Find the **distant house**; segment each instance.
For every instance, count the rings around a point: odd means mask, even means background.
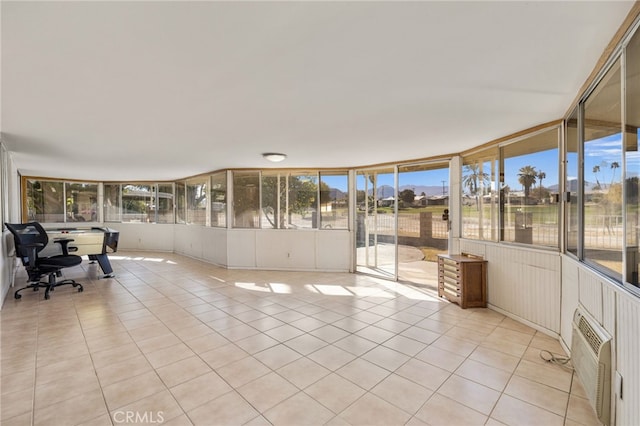
[[[388,207],[393,206],[395,201],[395,197],[392,196],[378,200],[378,206],[381,207]]]
[[[426,196],[424,195],[417,195],[414,197],[413,206],[414,207],[423,207],[427,205],[428,204],[428,200]]]
[[[427,199],[427,204],[425,205],[448,205],[449,200],[449,196],[447,195],[438,195],[436,196],[432,196]]]

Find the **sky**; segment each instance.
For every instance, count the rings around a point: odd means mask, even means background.
[[[622,167],[621,148],[621,133],[585,142],[585,180],[595,184],[597,179],[592,171],[594,166],[601,166],[597,177],[601,184],[609,184],[612,178],[619,183],[622,169],[618,168],[614,171],[611,167],[611,163],[618,162]],[[536,171],[546,173],[543,184],[546,188],[559,185],[559,150],[555,149],[505,159],[505,182],[513,191],[519,191],[523,189],[518,180],[519,169],[528,165],[535,167]],[[448,193],[449,177],[449,168],[412,172],[399,172],[399,186],[442,186],[444,181],[446,194]],[[627,176],[640,176],[640,151],[627,152]],[[343,176],[323,176],[323,180],[331,187],[347,192],[347,179]],[[394,176],[392,168],[376,175],[378,187],[385,186],[394,187]],[[569,152],[567,170],[569,179],[575,179],[577,172],[577,154]],[[364,176],[357,173],[357,189],[364,188]],[[536,181],[535,188],[540,183]]]

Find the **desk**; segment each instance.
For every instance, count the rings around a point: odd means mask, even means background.
[[[95,227],[91,228],[69,228],[47,229],[47,234],[49,238],[49,242],[46,247],[42,250],[41,255],[48,256],[62,254],[61,245],[55,243],[55,239],[72,239],[73,241],[68,244],[69,254],[74,254],[80,256],[86,255],[93,262],[97,261],[104,274],[102,277],[113,277],[115,276],[107,255],[117,251],[119,232],[116,230],[104,227]]]

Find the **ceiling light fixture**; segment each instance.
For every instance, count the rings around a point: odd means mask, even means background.
[[[278,153],[263,153],[262,156],[269,161],[274,162],[280,162],[287,158],[286,154]]]

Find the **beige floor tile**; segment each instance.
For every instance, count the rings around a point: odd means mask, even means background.
[[[468,357],[470,359],[507,372],[512,373],[516,368],[520,362],[520,358],[498,351],[481,346],[480,346]]]
[[[250,354],[254,354],[261,351],[279,344],[279,342],[266,334],[262,333],[258,333],[258,334],[236,341],[235,344]]]
[[[507,425],[537,426],[541,425],[554,426],[563,426],[564,418],[548,411],[507,395],[503,394],[496,405],[491,417]]]
[[[466,358],[431,345],[426,348],[415,356],[415,358],[450,372],[455,371],[462,363]]]
[[[391,374],[371,390],[371,392],[384,400],[413,415],[432,395],[433,391],[417,384],[407,379],[396,374]]]
[[[21,391],[3,393],[0,397],[0,419],[3,423],[5,419],[23,415],[26,413],[31,413],[34,405],[34,389],[32,387]]]
[[[256,379],[270,372],[269,368],[253,357],[247,357],[216,369],[217,373],[228,383],[235,388],[239,387]]]
[[[227,270],[173,254],[130,253],[112,260],[119,278],[98,281],[87,276],[86,268],[72,272],[84,281],[86,290],[80,295],[62,291],[49,301],[25,297],[18,303],[8,299],[0,312],[2,324],[2,410],[2,426],[44,424],[110,425],[113,421],[107,409],[164,413],[163,425],[209,424],[219,417],[232,424],[266,425],[271,424],[314,424],[340,425],[374,423],[419,425],[485,424],[493,426],[561,421],[566,414],[565,426],[597,424],[582,388],[570,371],[547,363],[539,357],[542,349],[564,355],[557,340],[487,308],[464,309],[438,298],[434,289],[413,287],[354,274]],[[235,286],[236,282],[253,282],[271,290],[262,294]],[[288,293],[273,292],[286,284]],[[501,389],[505,392],[490,411]]]
[[[139,354],[131,358],[122,361],[107,365],[101,369],[96,369],[96,373],[102,387],[136,376],[153,371],[153,367],[149,363],[147,359],[143,355]]]
[[[300,389],[304,389],[330,373],[331,372],[322,366],[307,358],[303,357],[292,362],[277,370],[276,372],[292,383]]]
[[[339,413],[367,392],[360,387],[340,376],[334,373],[324,377],[315,383],[305,389],[305,393],[335,413]]]
[[[360,359],[364,359],[390,371],[393,372],[410,359],[410,357],[402,353],[384,346],[378,346],[363,355]]]
[[[322,348],[308,355],[307,357],[326,368],[332,371],[334,371],[340,368],[355,359],[356,356],[335,346],[331,345]]]
[[[110,410],[114,410],[143,398],[155,394],[167,388],[165,386],[157,375],[155,371],[152,371],[114,383],[103,388],[104,397]]]
[[[296,337],[285,342],[284,344],[299,353],[303,355],[307,355],[325,346],[327,346],[327,342],[309,334],[303,334],[303,335]]]
[[[511,377],[511,373],[486,365],[470,359],[467,359],[455,372],[455,374],[484,385],[497,391],[502,392]]]
[[[300,390],[274,371],[261,377],[238,388],[237,391],[255,408],[261,412],[265,411],[295,394]]]
[[[2,426],[32,426],[32,412],[30,411],[21,415],[17,415],[17,416],[6,419],[2,419]],[[109,426],[112,424],[109,420]]]
[[[96,369],[100,369],[115,363],[129,359],[141,354],[140,351],[135,343],[129,343],[127,344],[110,349],[93,353],[91,356]]]
[[[590,426],[596,426],[600,425],[595,412],[588,399],[586,399],[571,395],[569,398],[569,402],[566,414],[567,418],[583,425]]]
[[[333,412],[316,401],[303,392],[300,392],[270,409],[263,414],[268,421],[275,426],[308,425],[324,424],[335,416]]]
[[[254,357],[271,369],[276,370],[302,357],[302,355],[288,347],[282,344],[280,344],[254,354]]]
[[[162,367],[155,370],[166,386],[170,388],[199,376],[206,374],[213,370],[203,360],[196,356],[190,357]]]
[[[474,351],[477,346],[477,344],[458,339],[443,335],[443,336],[437,339],[432,345],[434,346],[447,351],[452,352],[458,355],[462,356],[466,358]]]
[[[354,335],[364,338],[378,344],[380,344],[388,340],[397,334],[379,327],[373,326],[368,326],[361,329],[354,333]]]
[[[524,377],[528,379],[560,390],[564,392],[569,392],[571,387],[572,373],[569,371],[559,366],[551,364],[546,364],[542,365],[522,359],[514,373],[519,376]]]
[[[346,409],[339,417],[345,420],[350,424],[355,425],[378,425],[382,426],[403,424],[409,420],[412,415],[402,410],[372,394],[368,393]]]
[[[352,334],[334,343],[333,345],[342,349],[357,356],[359,356],[367,352],[377,345],[376,343],[359,336]]]
[[[10,394],[25,391],[33,391],[36,380],[36,374],[34,370],[23,370],[15,373],[3,375],[1,381],[0,390],[2,394]]]
[[[248,356],[246,352],[233,343],[231,343],[206,352],[199,355],[209,366],[215,369],[222,367],[226,365],[244,358]]]
[[[161,426],[192,426],[193,424],[189,418],[185,413],[174,418],[168,420],[164,420],[161,424],[163,425]]]
[[[410,360],[398,369],[397,369],[395,373],[405,378],[429,389],[434,390],[438,389],[450,375],[450,372],[414,358]]]
[[[135,423],[162,424],[166,421],[177,417],[185,413],[184,412],[172,395],[168,390],[164,390],[157,393],[134,402],[111,412],[111,417],[113,420],[114,424],[123,423]]]
[[[419,341],[406,337],[402,335],[397,335],[383,343],[383,346],[390,348],[409,356],[413,357],[421,351],[426,348],[427,345]]]
[[[476,426],[484,425],[488,417],[451,399],[436,393],[416,412],[416,417],[420,420],[432,426],[448,426],[455,425]]]
[[[350,333],[344,330],[333,325],[325,325],[309,332],[309,334],[314,336],[328,343],[333,343],[349,335]]]
[[[177,361],[191,357],[195,355],[193,351],[188,346],[183,343],[178,344],[151,352],[145,354],[150,364],[156,369],[173,363]]]
[[[40,426],[79,424],[108,414],[107,408],[101,391],[93,391],[93,392],[76,396],[56,404],[45,407],[34,411],[34,425]]]
[[[83,371],[83,372],[65,377],[58,380],[52,381],[36,386],[35,391],[35,410],[54,404],[55,404],[78,395],[87,394],[96,391],[100,391],[100,385],[94,371]]]
[[[236,392],[233,391],[225,394],[202,405],[192,410],[187,413],[194,425],[210,426],[212,423],[220,425],[240,425],[249,421],[260,414],[244,399]]]
[[[379,383],[391,373],[389,371],[361,358],[358,358],[336,371],[336,373],[366,390],[369,390]]]
[[[504,391],[504,393],[537,406],[545,409],[563,417],[567,409],[569,394],[552,387],[544,385],[516,375],[514,375],[509,382]]]
[[[187,412],[232,390],[232,388],[218,375],[214,371],[185,382],[169,389],[184,411]]]
[[[440,394],[455,400],[459,403],[471,408],[485,415],[489,415],[494,407],[500,396],[500,392],[496,391],[492,389],[472,381],[456,375],[453,375],[436,391]]]

